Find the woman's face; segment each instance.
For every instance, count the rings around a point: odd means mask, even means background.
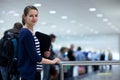
[[[28,13],[24,18],[25,19],[25,23],[30,26],[33,26],[37,23],[38,19],[38,11],[34,9],[30,9]]]

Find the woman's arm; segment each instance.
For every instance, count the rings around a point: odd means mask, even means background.
[[[53,64],[61,62],[60,61],[60,59],[58,58],[56,58],[52,60],[47,59],[43,58],[42,57],[42,61],[39,63],[46,64]]]

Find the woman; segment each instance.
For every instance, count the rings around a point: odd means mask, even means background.
[[[41,57],[40,48],[40,43],[34,33],[33,28],[36,23],[37,23],[38,19],[38,9],[35,7],[31,5],[27,6],[26,6],[24,10],[24,12],[22,18],[23,25],[24,25],[20,32],[19,39],[19,48],[18,63],[18,71],[20,72],[20,76],[21,80],[40,80],[40,73],[42,65],[41,65],[37,62],[40,62],[42,64],[54,64],[59,62],[61,60],[57,58],[56,58],[53,60],[49,60]],[[46,51],[46,53],[51,53],[48,51]]]

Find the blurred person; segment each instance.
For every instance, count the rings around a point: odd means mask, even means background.
[[[112,58],[112,53],[109,49],[108,54],[108,61],[112,61],[113,57]],[[109,65],[109,70],[113,69],[112,68],[112,65]]]
[[[75,61],[76,60],[75,57],[74,48],[74,44],[70,44],[70,48],[68,50],[68,56],[67,54],[69,61]],[[70,68],[69,73],[72,78],[73,76],[73,72],[74,66],[70,66]]]
[[[54,43],[56,39],[56,35],[55,34],[51,34],[49,35],[51,40],[51,45],[50,52],[51,50],[50,59],[54,59],[55,58],[57,54],[54,52],[53,47],[53,43]]]
[[[62,61],[69,61],[67,54],[68,56],[68,48],[66,47],[61,47],[60,50],[60,54],[58,56],[61,60]],[[67,65],[63,67],[64,74],[64,78],[65,80],[69,80],[70,77],[71,79],[71,73],[69,72],[70,68],[70,66],[67,66]]]
[[[100,57],[100,61],[105,61],[105,51],[103,52],[101,52]],[[106,67],[106,65],[101,65],[100,70],[101,71],[105,71]]]
[[[43,65],[43,80],[50,80],[52,78],[53,79],[54,77],[54,79],[58,77],[58,73],[55,66],[53,65],[48,65],[50,64],[46,65],[47,64]],[[50,34],[49,36],[51,41],[50,50],[50,54],[46,53],[48,54],[44,53],[44,57],[48,59],[53,60],[56,56],[56,54],[53,49],[53,43],[54,43],[56,39],[56,35],[54,34]]]
[[[20,32],[19,39],[19,47],[18,62],[18,67],[19,75],[21,80],[41,80],[40,76],[41,77],[42,64],[54,64],[60,62],[60,59],[58,58],[56,58],[52,60],[46,59],[41,56],[40,45],[40,43],[38,39],[35,35],[35,33],[33,29],[38,20],[38,10],[35,6],[29,5],[25,7],[24,10],[22,17],[22,21],[24,26],[23,27]],[[50,53],[50,51],[46,51],[43,53]]]
[[[69,61],[75,61],[74,48],[74,44],[71,44],[69,49],[68,50],[68,55]]]
[[[76,61],[85,61],[86,59],[84,54],[81,50],[83,49],[79,46],[78,46],[77,50],[75,54],[76,54]],[[85,74],[87,69],[86,67],[88,66],[79,65],[81,66],[78,66],[78,74],[81,75]]]
[[[59,75],[57,69],[55,68],[59,66],[54,65],[50,65],[50,69],[49,72],[51,80],[56,80],[57,79],[58,80],[59,77],[57,76]],[[57,55],[53,49],[53,43],[54,43],[56,39],[56,35],[52,33],[52,34],[49,35],[51,40],[50,53],[51,51],[50,58],[51,60],[55,58],[56,56],[57,58]]]
[[[86,60],[85,57],[84,53],[81,51],[83,49],[79,46],[77,49],[76,54],[75,52],[76,56],[76,60],[79,61],[85,61]]]
[[[93,61],[98,61],[99,59],[99,55],[95,50],[91,55],[92,62]],[[92,68],[94,72],[98,71],[99,70],[99,66],[97,65],[93,65]]]
[[[68,61],[69,60],[67,54],[68,56],[68,48],[66,47],[61,47],[60,50],[60,54],[58,56],[61,60],[62,61]]]
[[[14,22],[13,28],[9,29],[4,32],[3,39],[5,39],[8,35],[11,36],[15,36],[17,38],[19,34],[20,29],[22,28],[22,24],[20,22],[16,22],[15,24]],[[8,67],[8,63],[7,66],[0,66],[0,69],[1,75],[3,79],[4,80],[8,80],[9,79],[8,75],[9,77],[8,73],[9,74],[8,70],[9,71]],[[2,50],[1,46],[0,47],[1,50],[0,51]],[[0,44],[1,45],[1,42]],[[9,56],[9,55],[8,54],[8,56]],[[1,63],[2,63],[2,62],[1,61]]]

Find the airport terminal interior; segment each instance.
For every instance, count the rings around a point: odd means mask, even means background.
[[[51,34],[55,34],[56,38],[54,43],[52,43],[53,47],[53,51],[55,52],[55,57],[61,58],[61,62],[69,61],[73,62],[68,58],[68,50],[72,48],[75,59],[72,61],[87,61],[88,63],[92,61],[94,62],[97,61],[102,61],[107,63],[103,65],[101,63],[96,65],[90,65],[86,63],[85,65],[64,65],[61,74],[61,67],[57,65],[55,65],[55,67],[57,71],[57,79],[53,79],[56,80],[120,80],[120,27],[120,0],[0,0],[0,38],[2,38],[4,31],[8,30],[8,29],[12,28],[15,22],[22,22],[22,16],[24,7],[28,5],[33,5],[37,7],[39,12],[38,19],[38,21],[34,28],[35,31],[39,31],[48,35]],[[43,73],[41,73],[41,74],[43,78]],[[109,63],[106,61],[110,61]],[[115,65],[114,61],[116,61]],[[64,55],[64,57],[61,56]]]

